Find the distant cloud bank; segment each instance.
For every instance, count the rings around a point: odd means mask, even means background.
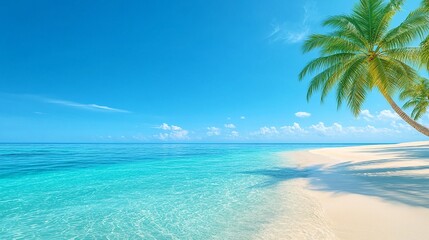
[[[189,135],[188,137],[189,132],[181,127],[174,125],[170,125],[166,123],[163,123],[159,126],[155,128],[157,128],[162,130],[164,131],[160,133],[155,135],[154,137],[158,139],[163,141],[172,140],[185,140],[189,139]]]

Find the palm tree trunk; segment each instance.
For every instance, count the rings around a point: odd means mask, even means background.
[[[389,95],[385,94],[383,94],[383,95],[396,113],[406,122],[415,129],[421,133],[429,137],[429,129],[415,121],[406,114],[393,100]]]

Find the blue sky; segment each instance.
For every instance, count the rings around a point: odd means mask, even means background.
[[[345,106],[337,111],[333,96],[321,105],[317,96],[307,103],[305,96],[308,81],[299,82],[297,76],[302,67],[316,55],[312,53],[303,55],[301,51],[302,42],[308,34],[326,31],[319,24],[327,16],[350,12],[352,5],[351,1],[336,0],[328,1],[255,1],[210,1],[200,0],[178,1],[20,1],[1,2],[0,10],[0,121],[0,142],[396,142],[426,139],[405,125],[391,110],[379,93],[371,93],[360,117],[355,118]],[[396,23],[421,2],[408,0],[403,10],[395,20]],[[421,122],[429,124],[429,116],[424,116]]]

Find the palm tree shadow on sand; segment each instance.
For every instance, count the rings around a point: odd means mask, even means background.
[[[429,174],[418,174],[418,170],[424,170],[429,169],[429,147],[420,147],[418,148],[396,149],[390,149],[385,151],[392,152],[396,152],[398,157],[391,159],[384,159],[371,161],[355,162],[346,162],[326,167],[322,165],[317,165],[305,168],[291,167],[268,169],[261,169],[253,171],[241,172],[245,174],[262,175],[267,177],[266,182],[253,187],[269,187],[285,181],[301,178],[308,179],[312,189],[322,191],[332,192],[336,194],[349,193],[379,197],[386,201],[397,202],[412,206],[416,206],[429,208]],[[372,168],[375,164],[386,163],[391,163],[409,160],[420,159],[428,163],[419,166]]]

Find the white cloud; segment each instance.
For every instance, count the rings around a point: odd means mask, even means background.
[[[233,137],[238,137],[239,135],[240,134],[236,131],[231,131],[230,135]]]
[[[386,125],[386,122],[390,122],[390,126],[392,127],[391,131],[400,131],[405,130],[409,131],[412,130],[412,127],[403,121],[398,114],[391,110],[381,110],[376,116],[372,115],[369,110],[362,110],[360,114],[366,121],[373,121],[377,120],[381,122],[382,124]]]
[[[27,94],[8,94],[0,93],[2,95],[21,98],[47,103],[63,106],[73,108],[84,110],[103,112],[129,113],[130,113],[130,111],[122,109],[115,108],[107,106],[96,104],[91,103],[91,104],[80,103],[66,100],[56,99],[46,97],[37,95]],[[38,114],[38,112],[35,113]]]
[[[304,13],[302,20],[298,23],[290,23],[286,22],[281,24],[277,23],[272,25],[273,29],[271,33],[267,36],[272,41],[280,41],[290,43],[297,43],[302,41],[309,35],[310,31],[310,27],[311,17],[315,16],[317,13],[316,3],[313,1],[307,1],[303,7]]]
[[[414,129],[411,126],[404,122],[399,122],[399,123],[395,121],[392,121],[391,126],[395,128],[395,129],[404,130],[410,131]]]
[[[374,122],[377,120],[381,123],[385,125],[386,125],[386,122],[390,122],[390,126],[393,127],[392,131],[405,130],[412,130],[412,128],[401,119],[398,114],[391,110],[381,110],[377,115],[370,114],[372,113],[368,110],[362,110],[359,116],[369,122]]]
[[[269,127],[263,126],[265,127],[261,127],[258,132],[255,133],[258,135],[274,135],[279,133],[276,127],[272,126],[273,127]]]
[[[311,116],[311,113],[305,112],[299,112],[295,113],[295,116],[301,118],[306,118]]]
[[[231,129],[235,129],[236,127],[234,124],[230,123],[231,124],[225,124],[224,127],[227,128]]]
[[[158,127],[156,128],[159,128],[163,130],[171,130],[171,128],[168,124],[164,123],[162,124]]]
[[[208,130],[207,133],[208,136],[218,136],[222,133],[221,132],[220,128],[214,127],[208,127],[207,130]]]
[[[396,113],[390,110],[382,110],[377,116],[377,117],[379,120],[392,121],[401,119]]]
[[[336,122],[331,125],[327,125],[323,122],[319,122],[308,127],[303,127],[299,125],[301,124],[295,122],[291,125],[281,126],[283,127],[278,128],[274,126],[269,127],[265,126],[260,128],[257,132],[251,133],[251,135],[260,136],[271,137],[275,139],[288,139],[291,137],[306,137],[317,136],[317,135],[325,137],[345,137],[362,136],[366,137],[370,135],[367,134],[397,134],[401,130],[393,128],[378,128],[371,125],[363,126],[344,126],[341,124]]]
[[[291,27],[291,24],[285,23],[282,24],[276,23],[272,25],[273,29],[271,33],[269,34],[268,38],[272,41],[279,41],[289,43],[297,43],[303,41],[308,35],[310,30],[308,26],[304,25],[295,27]]]
[[[126,110],[109,107],[96,104],[84,104],[70,101],[53,99],[46,98],[42,98],[45,102],[64,106],[82,109],[87,110],[98,111],[113,112],[124,113],[128,113],[130,112]]]
[[[386,133],[384,134],[393,133],[397,133],[398,131],[393,129],[385,128],[378,128],[371,125],[367,125],[367,126],[360,127],[350,126],[346,128],[345,129],[345,133],[358,133],[367,134],[371,134]]]
[[[157,135],[160,140],[167,140],[169,138],[169,134],[167,133],[160,133]]]
[[[176,131],[181,131],[182,129],[182,128],[178,126],[172,125],[171,128],[171,130]]]
[[[361,116],[367,121],[371,121],[374,117],[370,112],[369,110],[365,109],[366,110],[362,110],[360,113],[360,117]]]
[[[174,131],[170,133],[170,138],[178,140],[181,139],[188,139],[188,131],[186,130],[180,130],[178,131]]]
[[[165,131],[154,136],[162,140],[182,140],[189,139],[188,135],[189,133],[188,131],[178,126],[174,125],[170,125],[166,123],[164,123],[159,126],[160,127],[156,127]]]
[[[301,127],[298,123],[295,123],[291,126],[284,126],[280,128],[282,132],[286,133],[287,134],[300,134],[307,133],[307,131]]]
[[[240,118],[241,120],[245,120],[247,118],[245,116],[241,116]]]
[[[291,32],[293,31],[288,32],[287,39],[289,42],[294,43],[300,42],[304,40],[307,36],[309,33],[309,28],[304,26],[301,31],[295,32]]]
[[[318,122],[320,123],[310,126],[310,129],[314,131],[319,134],[324,135],[333,135],[344,132],[343,131],[343,128],[341,124],[337,123],[335,123],[331,126],[324,126],[326,125],[322,122]]]
[[[239,132],[229,126],[225,129],[213,126],[206,128],[206,137],[210,137],[223,136],[227,139],[232,139],[239,138],[251,140],[272,140],[279,141],[295,139],[311,139],[318,136],[333,139],[361,139],[362,137],[365,139],[371,139],[371,137],[378,137],[382,136],[385,138],[389,136],[396,136],[400,133],[406,133],[410,131],[410,127],[406,124],[399,122],[393,121],[389,124],[379,125],[374,125],[346,126],[337,122],[330,124],[322,122],[305,127],[296,122],[290,125],[285,125],[280,127],[276,126],[264,126],[253,132]],[[181,127],[164,123],[157,127],[161,132],[155,136],[160,139],[165,141],[172,140],[184,140],[189,139],[189,132]],[[370,118],[372,115],[375,122],[377,121],[378,115],[372,114],[369,112],[364,112],[360,115]],[[383,117],[388,116],[392,117],[390,113],[383,111],[385,112],[380,112]]]
[[[398,132],[398,131],[394,129],[384,128],[377,128],[371,125],[363,126],[352,126],[344,127],[340,124],[338,123],[334,123],[334,124],[330,126],[326,126],[323,122],[318,122],[320,123],[310,126],[310,129],[322,136],[335,136],[351,134],[364,134],[387,133],[394,133]]]

